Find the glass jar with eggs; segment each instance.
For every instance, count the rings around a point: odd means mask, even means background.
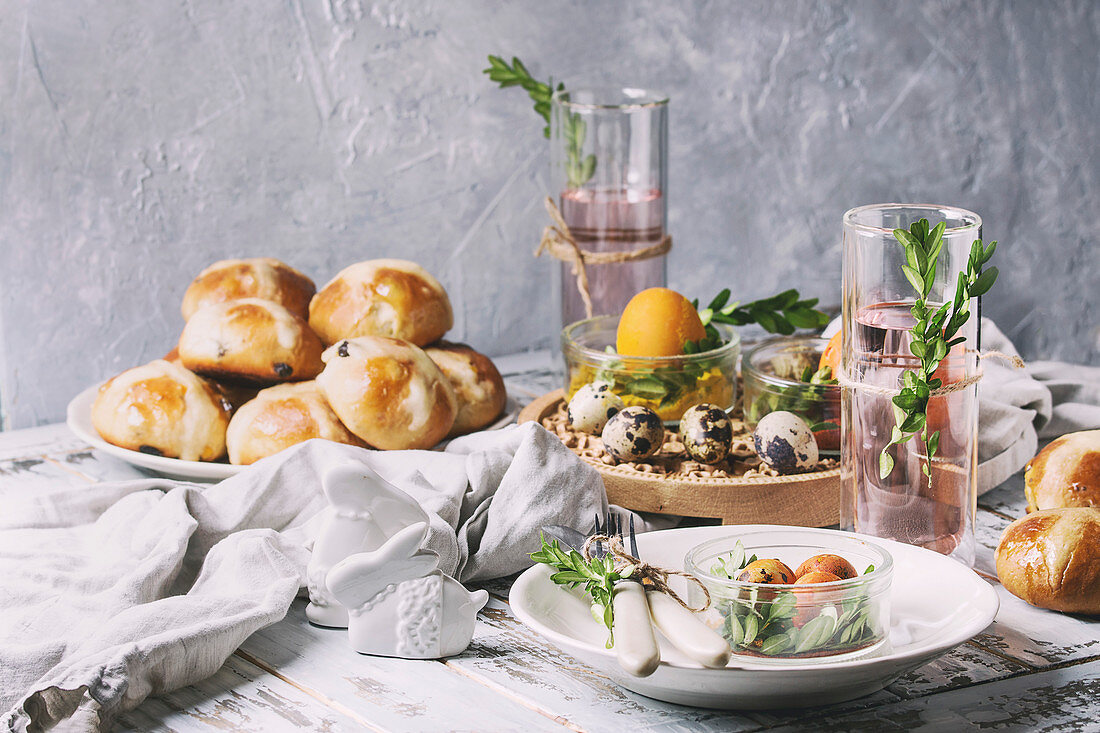
[[[595,382],[609,384],[612,392],[620,397],[626,406],[642,406],[651,409],[668,425],[675,425],[689,407],[707,402],[728,411],[737,403],[736,371],[741,345],[737,330],[723,324],[714,324],[721,342],[714,348],[686,354],[685,344],[702,342],[706,334],[695,307],[679,293],[663,288],[650,288],[634,297],[620,316],[601,316],[576,322],[562,330],[561,343],[566,365],[566,402],[584,385]]]

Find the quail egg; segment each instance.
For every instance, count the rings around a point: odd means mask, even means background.
[[[777,559],[757,559],[746,566],[737,577],[737,581],[744,582],[770,584],[793,584],[796,577],[787,565]]]
[[[599,434],[610,418],[624,408],[623,400],[612,392],[608,383],[602,382],[594,382],[582,386],[573,396],[567,405],[567,421],[572,429],[591,434]]]
[[[623,409],[608,420],[602,432],[602,441],[606,452],[619,461],[631,461],[642,460],[655,454],[662,447],[664,436],[664,428],[660,417],[652,410],[643,406],[631,406]]]
[[[713,404],[704,403],[690,407],[683,413],[679,426],[679,438],[688,454],[693,460],[706,464],[714,464],[724,460],[730,451],[732,436],[732,425],[725,411]]]
[[[793,413],[785,411],[777,411],[768,414],[760,420],[754,432],[754,442],[755,450],[761,461],[778,472],[785,474],[809,470],[818,463],[819,451],[815,437],[803,419]]]

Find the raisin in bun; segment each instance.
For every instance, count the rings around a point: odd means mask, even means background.
[[[442,341],[425,348],[425,352],[440,369],[450,382],[458,402],[458,412],[448,437],[460,435],[479,430],[492,422],[503,410],[507,398],[503,380],[491,359],[466,345]]]
[[[241,407],[234,415],[229,424],[226,440],[230,463],[247,465],[309,439],[319,438],[341,443],[365,447],[361,440],[347,430],[328,404],[316,381],[312,381],[273,386],[260,391],[255,398]]]
[[[1025,471],[1025,490],[1028,511],[1062,507],[1100,507],[1100,429],[1067,434],[1051,442],[1030,461]]]
[[[256,298],[247,298],[206,306],[195,313],[187,323],[180,338],[178,349],[183,366],[199,374],[216,380],[234,383],[265,384],[312,379],[318,375],[323,367],[321,360],[322,344],[304,320],[276,303]]]
[[[422,347],[442,337],[453,325],[453,314],[448,296],[438,281],[420,266],[410,261],[394,259],[377,259],[358,263],[345,268],[314,297],[309,306],[309,324],[327,345],[364,335],[374,335],[403,339]]]
[[[316,290],[313,280],[279,260],[271,258],[221,260],[211,265],[201,272],[189,286],[184,295],[181,311],[186,322],[203,306],[244,298],[254,297],[276,302],[304,319],[308,318],[309,303]]]
[[[996,551],[997,572],[1001,582],[1010,592],[1033,605],[1058,611],[1100,615],[1100,508],[1074,507],[1041,510],[1020,518],[1006,528]]]
[[[214,387],[218,392],[229,404],[231,414],[244,404],[255,398],[260,387],[246,384],[234,384],[206,379],[207,383]],[[177,345],[161,358],[166,361],[182,366]]]
[[[431,448],[449,433],[457,412],[457,404],[453,389],[447,379],[424,351],[409,342],[380,336],[362,336],[334,344],[323,353],[325,368],[317,380],[330,405],[348,429],[371,446],[386,450]]]
[[[114,377],[101,386],[92,408],[92,424],[104,440],[116,446],[149,454],[186,460],[214,461],[224,456],[226,432],[230,417],[230,406],[213,385],[179,365],[163,360],[156,360],[145,365],[130,369]]]

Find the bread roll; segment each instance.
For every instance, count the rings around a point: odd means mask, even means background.
[[[179,357],[185,367],[201,375],[221,381],[269,385],[280,382],[308,380],[317,376],[323,367],[321,360],[322,344],[304,320],[274,302],[253,298],[246,298],[207,306],[196,312],[186,324],[179,342]]]
[[[402,339],[422,347],[442,337],[453,326],[453,315],[448,296],[438,281],[420,266],[410,261],[391,259],[380,259],[357,263],[344,269],[312,299],[309,310],[309,324],[327,345],[364,335],[375,335]]]
[[[448,379],[455,393],[458,404],[458,411],[449,437],[465,434],[485,427],[501,414],[507,398],[503,380],[491,359],[466,345],[442,341],[424,349],[427,354]]]
[[[116,446],[149,454],[186,460],[214,461],[224,456],[226,432],[230,415],[230,406],[212,385],[179,365],[163,360],[157,360],[118,374],[100,388],[92,408],[92,424],[104,440]]]
[[[274,386],[261,390],[254,399],[242,406],[230,420],[226,440],[230,463],[247,465],[309,439],[319,438],[341,443],[365,447],[362,441],[347,430],[328,404],[316,382],[310,381]]]
[[[1100,507],[1100,429],[1067,434],[1051,442],[1031,460],[1025,470],[1025,490],[1028,512],[1044,509],[1063,507]]]
[[[1007,590],[1033,605],[1058,611],[1100,615],[1100,509],[1076,507],[1041,510],[1018,519],[1006,528],[996,551],[996,565],[999,578]]]
[[[309,302],[317,290],[311,279],[277,259],[269,258],[232,259],[215,262],[200,273],[186,290],[181,308],[185,322],[204,306],[242,298],[254,297],[276,302],[302,318],[308,319]]]
[[[362,336],[335,344],[324,352],[325,369],[317,380],[330,405],[349,430],[372,446],[383,450],[431,448],[449,433],[457,412],[457,403],[451,384],[423,350],[405,341],[377,336]]]

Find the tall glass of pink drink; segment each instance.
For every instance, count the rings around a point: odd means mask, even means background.
[[[631,252],[657,244],[664,238],[667,215],[667,96],[634,88],[592,88],[556,92],[552,101],[551,179],[562,214],[580,249],[590,252]],[[594,316],[619,314],[633,295],[643,289],[666,285],[666,255],[637,261],[587,265],[587,273]],[[570,263],[555,264],[555,293],[559,299],[552,343],[556,343],[561,328],[586,317],[585,307]]]
[[[850,384],[842,389],[841,528],[925,547],[973,565],[975,553],[974,524],[977,483],[977,384],[929,400],[927,411],[928,432],[940,431],[939,448],[930,460],[925,443],[917,437],[891,449],[896,463],[887,478],[880,478],[879,459],[896,423],[891,391],[899,388],[904,373],[920,364],[909,348],[914,320],[910,311],[917,295],[901,269],[905,251],[893,236],[894,228],[905,228],[924,217],[933,226],[946,221],[943,250],[928,303],[934,307],[953,299],[959,271],[965,271],[972,241],[981,237],[981,218],[972,212],[948,206],[886,204],[855,208],[844,214],[843,269],[843,331],[842,370]],[[972,303],[970,318],[959,333],[966,340],[952,349],[935,374],[947,385],[976,373],[980,309]]]

